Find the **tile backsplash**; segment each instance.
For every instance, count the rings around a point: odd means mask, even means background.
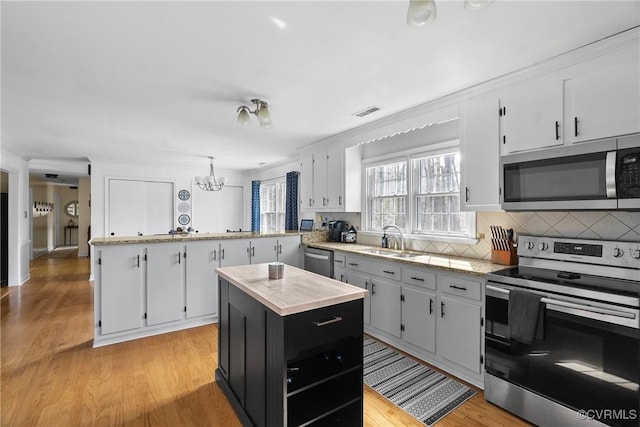
[[[471,244],[451,243],[412,239],[408,239],[407,249],[490,260],[491,256],[490,240],[491,236],[490,225],[499,225],[506,229],[513,228],[518,235],[540,235],[573,238],[615,240],[640,242],[640,212],[612,211],[582,211],[562,212],[551,211],[547,212],[477,212],[477,234],[482,237],[477,244]],[[358,236],[358,243],[378,245],[380,240],[377,236],[363,236]]]

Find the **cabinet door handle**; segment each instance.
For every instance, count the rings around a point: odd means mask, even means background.
[[[383,272],[387,274],[391,274],[393,275],[396,273],[393,271],[383,270]]]
[[[177,255],[178,257],[178,264],[181,264],[181,255],[180,251]]]
[[[371,286],[371,294],[374,295],[375,295],[375,285],[372,281]]]
[[[217,259],[217,250],[213,250],[212,253],[212,261],[216,261]]]
[[[324,197],[323,198],[323,207],[326,206],[327,199]]]
[[[445,314],[445,306],[444,302],[441,301],[441,318],[443,318]]]
[[[140,255],[137,255],[137,267],[140,268]]]
[[[432,314],[433,312],[433,302],[434,302],[432,298],[430,298],[429,301],[429,314]]]
[[[224,260],[225,258],[225,249],[221,249],[221,260]]]
[[[462,286],[452,285],[451,285],[448,287],[459,290],[467,291],[467,288]]]
[[[311,208],[312,204],[312,198],[309,198],[309,205]]]
[[[365,289],[368,290],[369,290],[369,282],[367,281],[365,281]]]
[[[251,257],[255,257],[255,247],[252,246],[251,249]]]
[[[413,280],[424,282],[424,278],[418,277],[411,277],[412,281]]]
[[[280,243],[278,246],[278,254],[282,254],[282,246]]]
[[[555,134],[556,138],[554,139],[558,140],[560,139],[559,132],[559,121],[556,121],[555,124]]]
[[[576,117],[574,117],[574,136],[577,137],[578,137],[579,134],[578,129],[578,118]]]
[[[338,196],[339,200],[339,206],[342,206],[342,196]]]
[[[322,322],[315,321],[313,322],[316,327],[320,327],[339,322],[343,320],[343,318],[339,316],[335,316],[333,317],[335,318],[324,321],[320,321]]]
[[[465,196],[466,202],[469,202],[470,198],[470,191],[468,187],[465,187]]]

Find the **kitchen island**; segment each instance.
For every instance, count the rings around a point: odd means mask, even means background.
[[[216,381],[230,401],[243,424],[250,426],[348,425],[355,426],[363,424],[363,349],[363,300],[366,290],[286,265],[281,279],[268,279],[268,264],[260,264],[217,268],[219,283],[219,305],[218,364],[215,374]]]

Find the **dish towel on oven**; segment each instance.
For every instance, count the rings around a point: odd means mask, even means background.
[[[544,307],[540,296],[530,292],[514,289],[509,292],[508,322],[510,335],[511,339],[527,344],[531,344],[534,339],[543,339],[544,335]]]

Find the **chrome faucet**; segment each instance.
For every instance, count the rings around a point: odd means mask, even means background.
[[[404,236],[402,230],[398,227],[394,225],[389,225],[384,227],[383,228],[383,232],[386,232],[389,228],[393,228],[396,230],[397,230],[400,235],[401,250],[403,251],[405,250],[404,243]]]

